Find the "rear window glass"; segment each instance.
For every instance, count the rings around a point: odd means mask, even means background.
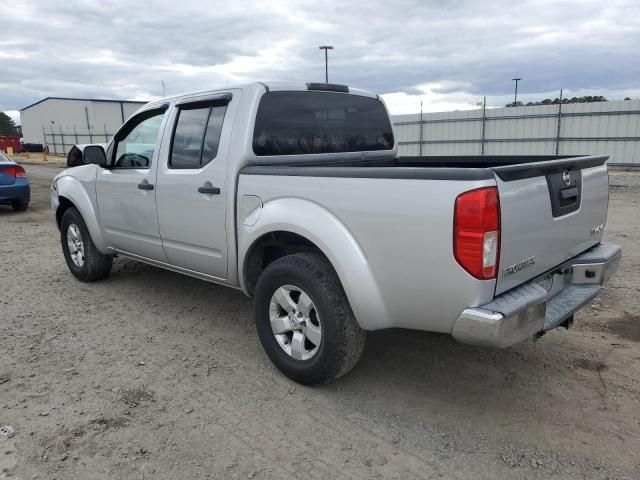
[[[255,154],[259,156],[335,153],[386,150],[392,149],[394,144],[392,129],[386,110],[381,101],[373,98],[340,93],[300,91],[298,92],[269,92],[262,97],[257,113],[253,139],[253,149]]]
[[[179,116],[173,140],[172,151],[170,159],[170,166],[176,168],[195,168],[199,167],[201,163],[202,141],[209,113],[209,108],[202,108],[204,109],[179,110]]]
[[[172,144],[172,150],[169,164],[171,168],[199,168],[205,165],[215,158],[217,154],[224,116],[226,111],[226,105],[218,106],[209,106],[199,108],[182,108],[179,113]]]

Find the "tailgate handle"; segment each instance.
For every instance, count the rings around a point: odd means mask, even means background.
[[[560,196],[562,200],[568,200],[566,199],[576,198],[578,195],[578,188],[576,187],[572,187],[570,188],[566,188],[560,191]]]

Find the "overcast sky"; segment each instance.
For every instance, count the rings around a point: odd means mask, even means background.
[[[324,81],[324,56],[317,46],[328,43],[336,48],[329,52],[329,80],[382,93],[393,113],[417,113],[423,100],[425,112],[471,108],[486,95],[490,106],[502,106],[513,98],[513,77],[521,77],[521,100],[543,99],[563,88],[571,95],[601,94],[613,99],[640,96],[640,0],[526,1],[415,0],[307,1],[191,1],[149,2],[121,0],[108,1],[0,0],[0,108],[16,118],[17,110],[47,96],[57,96],[152,100],[162,95],[162,80],[168,95],[259,80]]]

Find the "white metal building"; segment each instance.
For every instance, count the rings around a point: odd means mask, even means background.
[[[457,155],[541,155],[606,154],[610,156],[609,165],[640,166],[640,100],[629,100],[591,103],[499,108],[423,114],[420,122],[420,114],[400,115],[392,116],[401,156]]]
[[[147,102],[117,100],[83,99],[48,97],[20,110],[24,143],[31,143],[48,144],[51,153],[66,154],[74,144],[106,142],[112,136],[125,120]]]

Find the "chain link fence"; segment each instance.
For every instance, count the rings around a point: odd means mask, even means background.
[[[88,128],[78,129],[75,125],[70,129],[64,129],[60,126],[56,128],[52,125],[50,128],[42,127],[45,145],[49,147],[49,153],[55,155],[67,155],[70,150],[75,144],[108,143],[115,132],[109,133],[105,124],[103,129]]]

